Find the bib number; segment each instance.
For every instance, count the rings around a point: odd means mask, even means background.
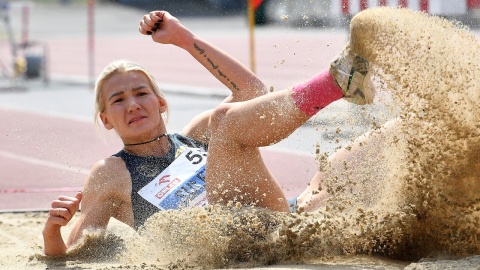
[[[138,194],[161,210],[176,209],[184,207],[204,206],[208,204],[206,197],[205,182],[205,167],[207,158],[207,154],[202,148],[185,148],[183,152],[163,171],[149,183],[138,192]]]

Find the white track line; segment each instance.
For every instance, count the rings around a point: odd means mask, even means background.
[[[50,188],[46,187],[48,188],[14,188],[0,189],[0,194],[5,193],[3,194],[22,193],[40,193],[61,192],[78,192],[82,191],[83,187],[56,187]]]
[[[71,172],[78,173],[86,175],[88,175],[90,170],[88,169],[63,164],[39,159],[31,157],[0,150],[0,156],[3,157],[20,161],[36,165],[39,165]]]

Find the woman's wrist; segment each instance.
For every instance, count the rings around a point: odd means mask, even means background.
[[[174,45],[185,50],[189,50],[188,49],[194,41],[197,38],[193,32],[192,32],[187,28],[182,25],[179,25],[180,29],[175,33],[173,42],[171,43]]]
[[[50,237],[55,236],[60,234],[61,226],[56,224],[50,224],[48,221],[45,225],[43,230],[42,233],[44,237]]]

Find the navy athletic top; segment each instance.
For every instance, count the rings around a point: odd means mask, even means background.
[[[175,159],[177,151],[182,147],[190,147],[207,149],[209,145],[175,133],[167,135],[171,145],[171,149],[163,157],[148,156],[144,157],[131,154],[123,150],[113,155],[123,159],[130,174],[132,182],[132,190],[131,194],[132,206],[134,217],[134,226],[136,230],[152,215],[161,210],[153,205],[138,194],[138,191],[153,180],[158,175],[170,165]]]

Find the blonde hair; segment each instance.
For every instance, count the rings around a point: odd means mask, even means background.
[[[123,72],[127,72],[136,71],[143,73],[148,79],[156,95],[166,101],[165,97],[163,93],[158,86],[152,74],[147,70],[138,64],[127,60],[118,60],[109,64],[102,72],[99,76],[95,84],[95,88],[94,92],[95,96],[94,121],[97,126],[100,126],[99,121],[100,113],[104,112],[105,108],[105,102],[102,95],[104,83],[115,74]],[[162,114],[163,120],[167,123],[169,114],[168,103],[166,112]]]

